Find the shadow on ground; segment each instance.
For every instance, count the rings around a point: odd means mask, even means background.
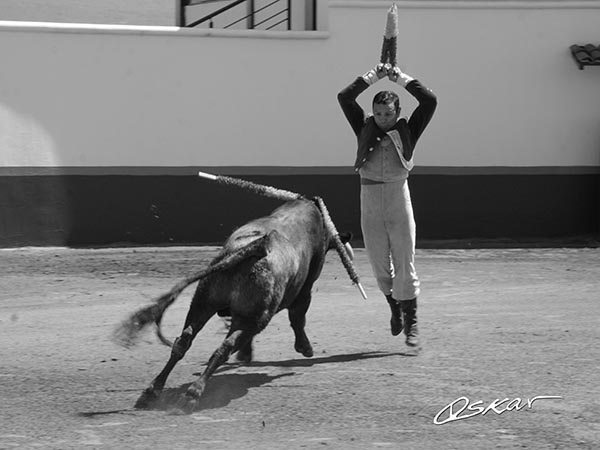
[[[214,409],[225,407],[234,400],[244,397],[250,389],[262,386],[284,377],[294,376],[297,372],[288,372],[276,375],[269,375],[265,373],[226,373],[241,367],[253,368],[268,367],[307,367],[324,364],[346,363],[363,360],[396,356],[415,356],[410,351],[405,352],[366,352],[335,355],[324,357],[293,359],[277,361],[254,361],[248,364],[242,363],[229,363],[219,368],[213,376],[209,379],[199,405],[194,411]],[[158,401],[152,406],[152,410],[168,411],[177,407],[177,403],[192,383],[186,383],[177,387],[164,389]],[[132,412],[132,409],[85,412],[78,414],[84,417]],[[200,372],[193,375],[199,376]]]
[[[407,350],[406,352],[396,352],[392,353],[386,352],[364,352],[348,354],[335,355],[324,357],[308,358],[294,359],[278,361],[254,361],[246,365],[252,367],[308,367],[323,364],[328,364],[343,363],[376,358],[381,358],[393,356],[414,356],[414,353]],[[243,364],[230,364],[224,367],[219,371],[225,371],[238,367]]]
[[[227,406],[232,401],[243,397],[248,393],[249,389],[258,387],[270,383],[275,380],[281,378],[295,375],[295,371],[277,375],[270,375],[263,373],[231,374],[222,374],[216,375],[210,378],[202,395],[199,406],[194,410],[197,411],[220,408]],[[193,383],[187,383],[178,387],[164,390],[159,401],[153,409],[164,410],[169,410],[177,408],[177,404],[181,396],[185,395],[186,390]]]

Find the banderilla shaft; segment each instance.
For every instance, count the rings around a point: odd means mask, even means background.
[[[285,201],[291,201],[306,198],[300,194],[268,186],[262,185],[239,179],[230,177],[210,174],[202,172],[198,172],[198,176],[223,184],[236,186],[250,191],[257,194]]]
[[[197,176],[226,185],[231,185],[245,189],[257,194],[284,201],[290,201],[307,198],[300,194],[264,185],[253,183],[248,181],[230,177],[211,174],[199,171]],[[349,256],[344,246],[341,242],[339,235],[323,201],[319,196],[315,200],[323,217],[328,232],[333,240],[334,246],[352,282],[356,284],[363,298],[367,300],[367,296],[360,282],[359,277]]]

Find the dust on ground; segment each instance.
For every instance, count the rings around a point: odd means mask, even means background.
[[[166,362],[170,352],[149,331],[138,346],[130,350],[117,347],[109,338],[114,327],[131,312],[167,290],[180,279],[206,265],[219,249],[210,247],[100,249],[30,248],[0,250],[0,399],[0,449],[335,449],[477,449],[481,448],[574,449],[600,449],[600,359],[598,323],[600,312],[600,249],[525,249],[417,250],[417,268],[423,285],[418,310],[423,349],[418,356],[409,356],[403,338],[390,336],[387,304],[377,290],[363,249],[357,249],[355,263],[369,297],[365,302],[347,276],[336,254],[331,252],[313,292],[313,302],[307,318],[307,332],[315,350],[314,358],[305,358],[293,351],[294,338],[285,313],[279,314],[255,341],[255,362],[241,366],[233,358],[209,381],[199,409],[190,416],[172,416],[163,411],[133,410],[134,401]],[[166,394],[176,395],[193,381],[224,337],[224,323],[215,317],[203,330],[167,382]],[[191,286],[166,313],[163,332],[172,339],[179,334],[193,290]],[[474,416],[436,425],[449,418],[449,404],[456,416]],[[509,399],[493,410],[476,414],[497,400]],[[537,396],[557,396],[561,399],[538,399],[528,408],[527,401]]]

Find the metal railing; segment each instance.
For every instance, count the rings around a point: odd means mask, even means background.
[[[245,21],[245,29],[255,29],[270,30],[283,25],[284,29],[291,30],[291,0],[266,0],[259,4],[259,0],[235,0],[230,2],[225,6],[198,19],[188,22],[188,8],[213,3],[221,0],[180,0],[178,15],[178,25],[184,27],[196,27],[208,23],[208,28],[220,28],[225,29],[233,27]],[[243,10],[241,5],[246,5]],[[219,24],[214,22],[219,19]],[[241,13],[241,17],[237,16]]]

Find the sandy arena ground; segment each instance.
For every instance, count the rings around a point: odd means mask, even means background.
[[[293,351],[293,334],[283,313],[255,340],[255,362],[244,367],[232,360],[210,380],[199,410],[188,416],[172,416],[162,410],[138,411],[132,408],[137,397],[166,362],[170,351],[149,332],[133,350],[122,349],[109,340],[113,327],[134,310],[208,262],[218,249],[210,247],[90,249],[34,248],[0,250],[0,449],[350,449],[600,449],[600,353],[598,324],[600,312],[600,249],[418,250],[417,263],[423,286],[419,313],[423,350],[417,357],[408,355],[403,338],[389,335],[387,306],[376,288],[363,250],[356,250],[356,265],[370,299],[364,301],[348,278],[336,254],[331,252],[314,294],[307,327],[316,355],[308,360]],[[183,361],[175,369],[167,385],[165,402],[193,381],[224,336],[223,322],[216,317],[204,328]],[[178,336],[193,289],[189,288],[166,314],[164,329],[168,337]],[[433,422],[448,419],[450,403],[457,418],[466,416],[507,397],[495,410],[442,424]],[[536,396],[557,396],[561,399],[538,399],[528,408],[525,403]],[[459,411],[465,404],[467,398],[472,408]]]

